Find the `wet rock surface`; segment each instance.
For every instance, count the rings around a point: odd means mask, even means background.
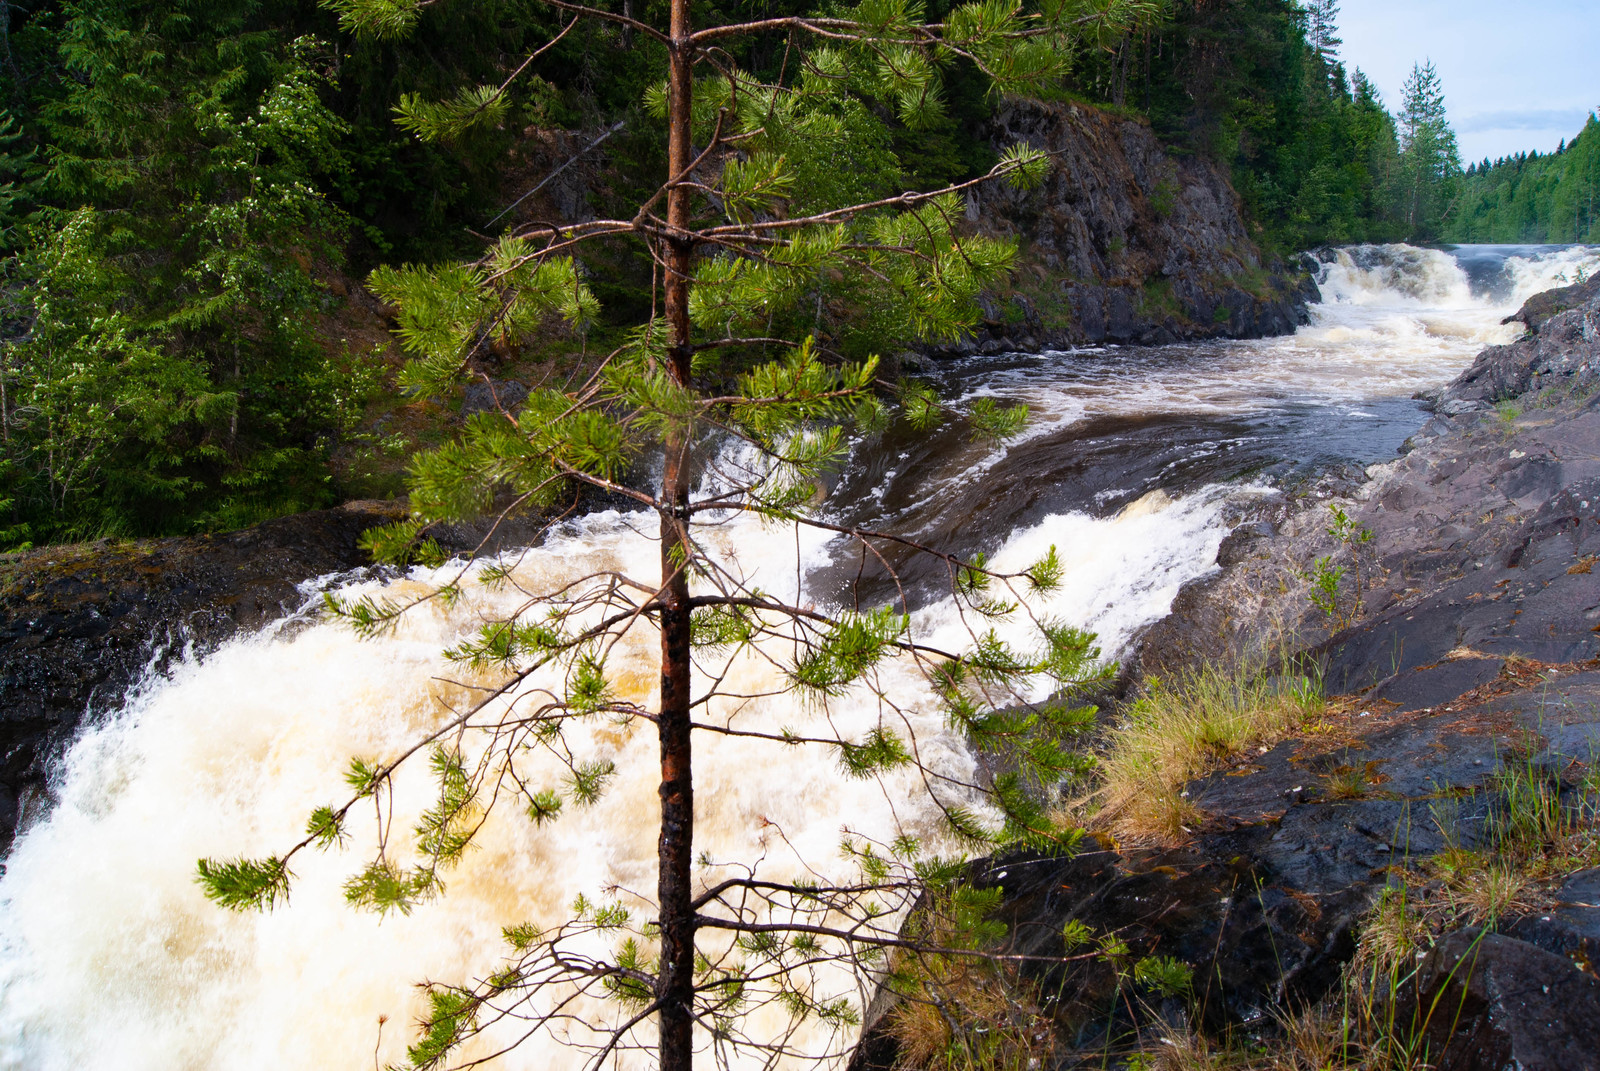
[[[1397,1021],[1406,1025],[1428,1053],[1428,1066],[1439,1071],[1479,1071],[1483,1069],[1566,1069],[1584,1071],[1600,1067],[1600,979],[1573,967],[1571,960],[1524,941],[1494,933],[1461,932],[1446,936],[1430,951],[1397,1007]]]
[[[1126,942],[1129,959],[1173,955],[1194,967],[1194,997],[1178,1019],[1220,1034],[1271,1036],[1282,1018],[1333,994],[1356,950],[1361,925],[1384,890],[1445,849],[1476,850],[1491,843],[1512,805],[1505,786],[1511,773],[1543,784],[1569,809],[1591,799],[1600,737],[1600,478],[1600,395],[1591,364],[1600,289],[1577,287],[1543,296],[1520,314],[1533,331],[1515,345],[1490,350],[1438,399],[1437,414],[1394,463],[1369,468],[1365,481],[1312,489],[1302,499],[1269,501],[1221,546],[1218,574],[1184,590],[1170,618],[1145,636],[1137,662],[1145,674],[1168,674],[1201,659],[1226,660],[1273,643],[1302,650],[1298,665],[1317,667],[1337,700],[1319,722],[1190,784],[1185,792],[1203,818],[1178,848],[1100,845],[1071,859],[1018,855],[989,860],[984,878],[1004,888],[1011,947],[1047,995],[1062,1053],[1104,1052],[1131,1028],[1171,1017],[1156,1006],[1120,996],[1111,968],[1068,960],[1061,928],[1074,920]],[[1437,1069],[1545,1071],[1600,1066],[1600,871],[1582,871],[1484,931],[1449,932],[1428,953],[1394,1007]],[[1321,557],[1346,569],[1334,615],[1310,607],[1306,577]],[[1373,536],[1366,542],[1335,537],[1333,504]]]
[[[1250,338],[1290,333],[1307,320],[1306,303],[1320,298],[1308,271],[1264,256],[1248,235],[1238,197],[1221,171],[1201,158],[1171,155],[1146,126],[1087,106],[1007,101],[990,124],[989,139],[998,152],[1020,142],[1052,153],[1050,174],[1037,190],[1021,191],[995,182],[969,195],[969,220],[983,233],[1018,238],[1021,249],[1020,268],[1009,291],[985,299],[985,323],[972,338],[940,351],[950,356],[1109,342],[1151,345],[1206,338]]]
[[[1523,322],[1530,330],[1529,337],[1507,346],[1491,347],[1478,357],[1473,366],[1441,395],[1437,403],[1441,412],[1452,414],[1469,412],[1534,391],[1591,391],[1600,381],[1600,304],[1600,276],[1584,283],[1546,292],[1531,299],[1512,319]]]

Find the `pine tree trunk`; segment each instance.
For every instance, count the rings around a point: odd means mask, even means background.
[[[658,847],[661,956],[657,984],[660,1071],[691,1071],[693,1050],[694,918],[691,893],[693,815],[690,714],[691,660],[688,578],[686,571],[691,430],[680,426],[666,436],[661,525],[661,688],[658,729],[661,753],[661,821]],[[682,385],[690,380],[692,355],[689,310],[689,275],[694,244],[690,235],[690,191],[677,184],[691,163],[693,57],[688,0],[672,0],[669,65],[669,137],[667,214],[665,310],[670,332],[670,375]]]

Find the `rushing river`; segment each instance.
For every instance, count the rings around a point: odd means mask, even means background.
[[[393,636],[366,643],[328,622],[268,628],[146,683],[118,715],[85,733],[54,776],[56,806],[19,837],[0,883],[0,1067],[38,1071],[216,1071],[270,1067],[349,1069],[400,1062],[421,1004],[414,982],[479,978],[503,956],[502,925],[559,921],[577,893],[653,888],[656,745],[652,734],[603,723],[574,742],[579,756],[614,760],[620,775],[602,802],[541,828],[515,815],[491,823],[441,899],[384,920],[346,908],[340,887],[369,845],[300,861],[293,903],[268,915],[232,915],[208,905],[192,878],[197,857],[269,853],[297,840],[309,809],[338,797],[349,757],[389,755],[436,721],[454,697],[439,653],[510,599],[473,584],[458,604],[414,613]],[[974,444],[958,429],[864,443],[823,507],[834,517],[993,553],[1000,567],[1023,566],[1057,544],[1068,575],[1041,611],[1097,631],[1110,655],[1168,610],[1180,585],[1212,569],[1228,501],[1342,463],[1385,461],[1424,418],[1413,393],[1445,385],[1486,345],[1515,337],[1500,320],[1530,294],[1600,267],[1596,250],[1470,247],[1451,254],[1400,247],[1349,249],[1326,267],[1313,322],[1290,338],[1139,349],[1111,348],[962,359],[927,373],[954,406],[988,395],[1030,406],[1027,432],[1000,449]],[[697,745],[698,849],[725,860],[765,855],[775,876],[836,860],[841,826],[886,840],[903,831],[927,835],[937,826],[911,785],[843,780],[831,755],[718,737]],[[727,522],[707,534],[759,585],[780,595],[826,601],[854,562],[827,540]],[[543,587],[605,567],[652,575],[656,549],[628,516],[603,512],[570,524],[516,567],[523,584]],[[959,776],[973,763],[907,672],[902,705],[918,728],[925,763]],[[643,699],[654,685],[650,644],[642,638],[611,661],[622,688]],[[496,1064],[538,1070],[576,1065],[573,1054],[541,1037]],[[877,724],[876,707],[847,701],[831,710],[832,730],[850,738]],[[739,714],[777,726],[813,717],[778,694]],[[754,657],[733,668],[748,693],[780,688],[779,671]],[[402,820],[429,803],[426,777],[400,778],[395,799]],[[919,622],[937,640],[942,604],[929,592],[917,608]],[[387,584],[357,580],[350,591],[422,589],[422,573]],[[821,983],[851,995],[857,980],[843,975]]]

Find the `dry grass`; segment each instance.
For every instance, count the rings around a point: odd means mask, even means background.
[[[1512,863],[1489,863],[1458,873],[1446,887],[1451,904],[1455,911],[1473,924],[1482,924],[1499,918],[1517,915],[1533,910],[1540,905],[1541,899],[1536,893],[1532,875]]]
[[[1371,1004],[1355,1007],[1343,995],[1297,1015],[1279,1017],[1277,1034],[1268,1042],[1248,1042],[1243,1046],[1220,1045],[1194,1033],[1170,1035],[1146,1046],[1125,1065],[1132,1071],[1427,1071],[1427,1065],[1416,1059],[1409,1049],[1389,1036],[1382,1023],[1373,1017]]]
[[[1600,864],[1600,838],[1591,788],[1585,787],[1577,803],[1563,800],[1561,783],[1534,764],[1532,746],[1510,752],[1514,759],[1491,782],[1495,806],[1485,827],[1487,843],[1474,851],[1456,844],[1456,831],[1447,819],[1440,823],[1451,845],[1428,861],[1425,868],[1439,886],[1441,926],[1462,922],[1479,925],[1541,909],[1549,900],[1549,888],[1573,873]]]
[[[1367,798],[1375,788],[1389,779],[1378,770],[1384,760],[1373,760],[1360,765],[1343,764],[1328,772],[1324,778],[1324,790],[1326,798],[1332,800],[1358,800]]]
[[[921,1071],[1035,1071],[1049,1065],[1054,1049],[1054,1025],[1042,1012],[1033,992],[1017,979],[1001,977],[998,971],[969,966],[938,980],[928,979],[919,998],[902,1000],[888,1015],[887,1031],[897,1044],[897,1068]]]
[[[1258,1066],[1249,1056],[1230,1048],[1218,1046],[1201,1035],[1192,1032],[1181,1034],[1173,1034],[1159,1040],[1157,1044],[1146,1049],[1130,1066],[1145,1071],[1249,1071]]]
[[[1205,817],[1199,808],[1183,795],[1190,781],[1223,767],[1246,752],[1279,741],[1321,711],[1324,700],[1316,683],[1302,676],[1269,676],[1258,666],[1243,665],[1231,671],[1207,666],[1168,680],[1149,680],[1144,696],[1133,705],[1124,724],[1113,729],[1099,762],[1099,784],[1095,792],[1075,805],[1076,817],[1122,840],[1169,843],[1180,839]]]
[[[1282,1043],[1271,1055],[1270,1067],[1275,1071],[1324,1071],[1344,1065],[1349,1047],[1345,1017],[1336,1014],[1333,1008],[1325,1005],[1280,1019]]]
[[[1052,1065],[1056,1033],[1053,1021],[1044,1013],[1037,985],[1007,965],[979,957],[944,953],[896,953],[892,986],[900,1001],[886,1015],[885,1029],[896,1044],[896,1071],[1038,1071]],[[912,920],[919,936],[940,947],[965,947],[959,925],[947,910],[948,900],[936,894],[930,907]]]
[[[1402,885],[1386,889],[1365,919],[1352,970],[1355,976],[1368,978],[1393,977],[1410,968],[1432,944],[1433,930],[1428,914],[1410,889]]]

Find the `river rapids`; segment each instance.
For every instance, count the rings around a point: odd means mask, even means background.
[[[292,902],[266,914],[229,914],[209,904],[192,878],[198,857],[269,854],[297,841],[310,808],[340,798],[350,757],[392,755],[462,699],[440,654],[512,600],[473,582],[460,602],[411,614],[394,634],[371,642],[310,614],[320,585],[379,595],[422,590],[433,577],[421,570],[397,580],[328,578],[306,585],[308,611],[150,679],[79,738],[53,775],[54,804],[21,833],[0,877],[0,1068],[33,1071],[220,1071],[263,1068],[350,1069],[401,1063],[424,1002],[415,982],[480,978],[504,957],[502,926],[559,922],[577,895],[655,888],[655,735],[604,722],[575,734],[579,757],[616,762],[618,778],[599,803],[541,827],[511,810],[490,823],[440,899],[384,919],[346,907],[341,886],[371,846],[362,822],[348,851],[301,857]],[[1387,245],[1340,250],[1322,269],[1323,301],[1296,335],[1268,340],[973,357],[935,367],[925,377],[957,409],[985,396],[1029,405],[1028,429],[1001,448],[973,443],[955,426],[920,438],[894,431],[861,445],[821,507],[824,516],[990,554],[998,568],[1023,568],[1057,545],[1066,581],[1037,611],[1096,631],[1111,658],[1169,610],[1180,586],[1213,570],[1229,504],[1326,470],[1387,460],[1425,418],[1414,394],[1448,384],[1484,346],[1511,340],[1519,330],[1500,321],[1531,294],[1600,268],[1600,250],[1470,246],[1448,252]],[[697,742],[697,850],[717,859],[756,859],[777,877],[837,866],[843,828],[886,842],[903,832],[936,838],[935,814],[911,784],[844,779],[831,752],[719,737]],[[857,559],[823,534],[722,519],[704,534],[755,584],[787,598],[828,604],[854,575]],[[577,519],[516,560],[521,583],[542,589],[602,568],[653,576],[657,552],[642,516],[605,512]],[[975,763],[910,670],[887,681],[916,727],[927,765],[963,778]],[[743,691],[780,693],[719,716],[777,727],[824,716],[784,695],[777,654],[732,666]],[[655,686],[651,644],[641,637],[611,660],[622,690],[644,700]],[[582,1064],[558,1039],[536,1036],[492,1066],[540,1071]],[[829,731],[854,739],[878,723],[878,706],[845,698],[828,710]],[[923,635],[937,642],[951,615],[929,577],[912,604]],[[397,825],[429,805],[432,783],[420,770],[396,783]],[[861,980],[842,969],[815,984],[861,1004]]]

